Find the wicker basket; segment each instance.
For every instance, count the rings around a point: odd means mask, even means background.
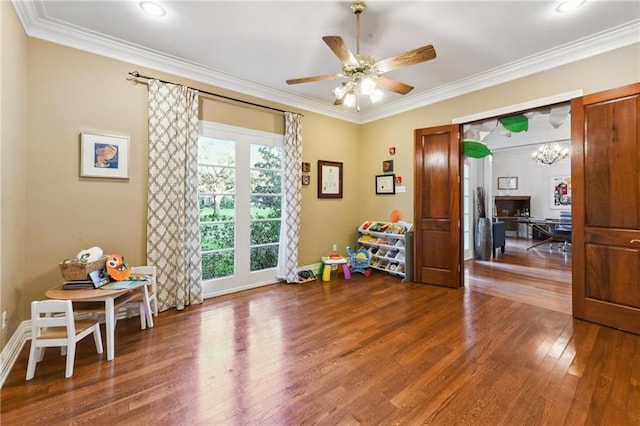
[[[98,270],[104,269],[105,267],[107,256],[102,256],[101,258],[95,261],[83,263],[76,260],[66,260],[58,264],[60,268],[64,281],[69,281],[88,280],[88,273]]]

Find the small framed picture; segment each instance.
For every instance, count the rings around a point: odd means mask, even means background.
[[[497,182],[498,182],[497,186],[499,190],[505,190],[518,189],[518,178],[516,177],[498,177]]]
[[[311,170],[311,163],[309,162],[302,162],[302,172],[305,173],[309,173]]]
[[[384,161],[383,162],[383,173],[390,173],[394,171],[394,164],[393,160],[386,160]]]
[[[395,194],[395,174],[388,174],[386,175],[376,175],[376,194]]]
[[[305,186],[310,184],[310,176],[308,175],[303,175],[302,178],[302,185],[306,185]]]
[[[90,133],[81,133],[81,158],[80,177],[87,177],[116,178],[125,179],[129,179],[129,136],[124,136],[110,135]]]

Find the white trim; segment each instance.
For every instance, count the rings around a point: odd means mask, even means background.
[[[510,63],[431,90],[412,97],[407,97],[362,115],[362,119],[364,123],[400,113],[493,86],[557,67],[563,65],[634,44],[640,42],[640,20],[636,20],[576,41]]]
[[[41,1],[23,1],[11,0],[27,35],[133,64],[150,68],[270,101],[355,123],[363,124],[506,82],[640,42],[640,18],[601,32],[458,81],[429,90],[418,95],[403,98],[390,104],[362,113],[339,107],[227,74],[220,71],[123,41],[103,34],[90,32],[47,17]]]
[[[250,239],[250,225],[252,221],[248,209],[241,206],[248,206],[250,201],[250,171],[249,162],[251,155],[251,147],[255,145],[264,145],[283,149],[284,135],[200,120],[198,124],[198,132],[200,137],[228,140],[234,142],[235,159],[233,168],[235,172],[235,196],[236,214],[234,219],[235,225],[235,243],[233,247],[235,270],[233,275],[224,277],[203,280],[202,285],[204,297],[219,295],[239,291],[272,283],[277,280],[275,267],[257,271],[250,271],[250,260],[248,255],[251,249]],[[246,164],[248,168],[242,168],[240,164]]]
[[[225,289],[209,293],[203,295],[204,299],[206,299],[234,293],[255,288],[263,287],[276,284],[285,283],[284,281],[268,281],[264,282],[256,283],[241,287],[237,287],[232,289]],[[305,270],[312,270],[316,276],[318,271],[321,263],[312,264],[298,267],[298,271]],[[289,285],[297,285],[293,283]]]
[[[0,388],[2,388],[6,379],[18,358],[22,349],[27,341],[30,340],[31,330],[31,320],[27,320],[22,322],[18,327],[0,354],[1,363],[0,378]]]
[[[6,379],[11,371],[21,352],[24,346],[31,338],[31,320],[24,320],[18,327],[16,331],[11,337],[9,341],[0,354],[0,388],[2,388]],[[116,318],[118,320],[139,316],[139,312],[130,314],[130,309],[122,306],[118,311]],[[87,319],[91,318],[91,313],[79,313],[75,315],[75,319]],[[98,314],[100,323],[104,323],[104,314]]]
[[[518,104],[503,107],[470,115],[452,119],[452,124],[463,124],[507,114],[550,105],[571,100],[572,99],[583,95],[582,89],[574,91],[537,99]]]

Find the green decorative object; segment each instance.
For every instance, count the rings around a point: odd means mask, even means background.
[[[487,145],[481,142],[474,141],[468,140],[463,141],[463,152],[466,156],[474,158],[482,158],[492,154],[491,150],[487,146]]]
[[[508,116],[499,118],[499,122],[508,130],[516,133],[526,131],[528,130],[528,118],[520,113],[516,115]]]

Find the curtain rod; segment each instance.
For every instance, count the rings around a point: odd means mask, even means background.
[[[282,113],[288,112],[287,111],[276,108],[263,105],[223,95],[210,92],[187,86],[189,88],[208,95],[221,98],[228,100],[245,104],[249,105]],[[148,79],[146,80],[154,79],[159,81],[163,83],[170,84],[179,85],[179,84],[143,75],[136,71],[127,73],[135,78]]]

